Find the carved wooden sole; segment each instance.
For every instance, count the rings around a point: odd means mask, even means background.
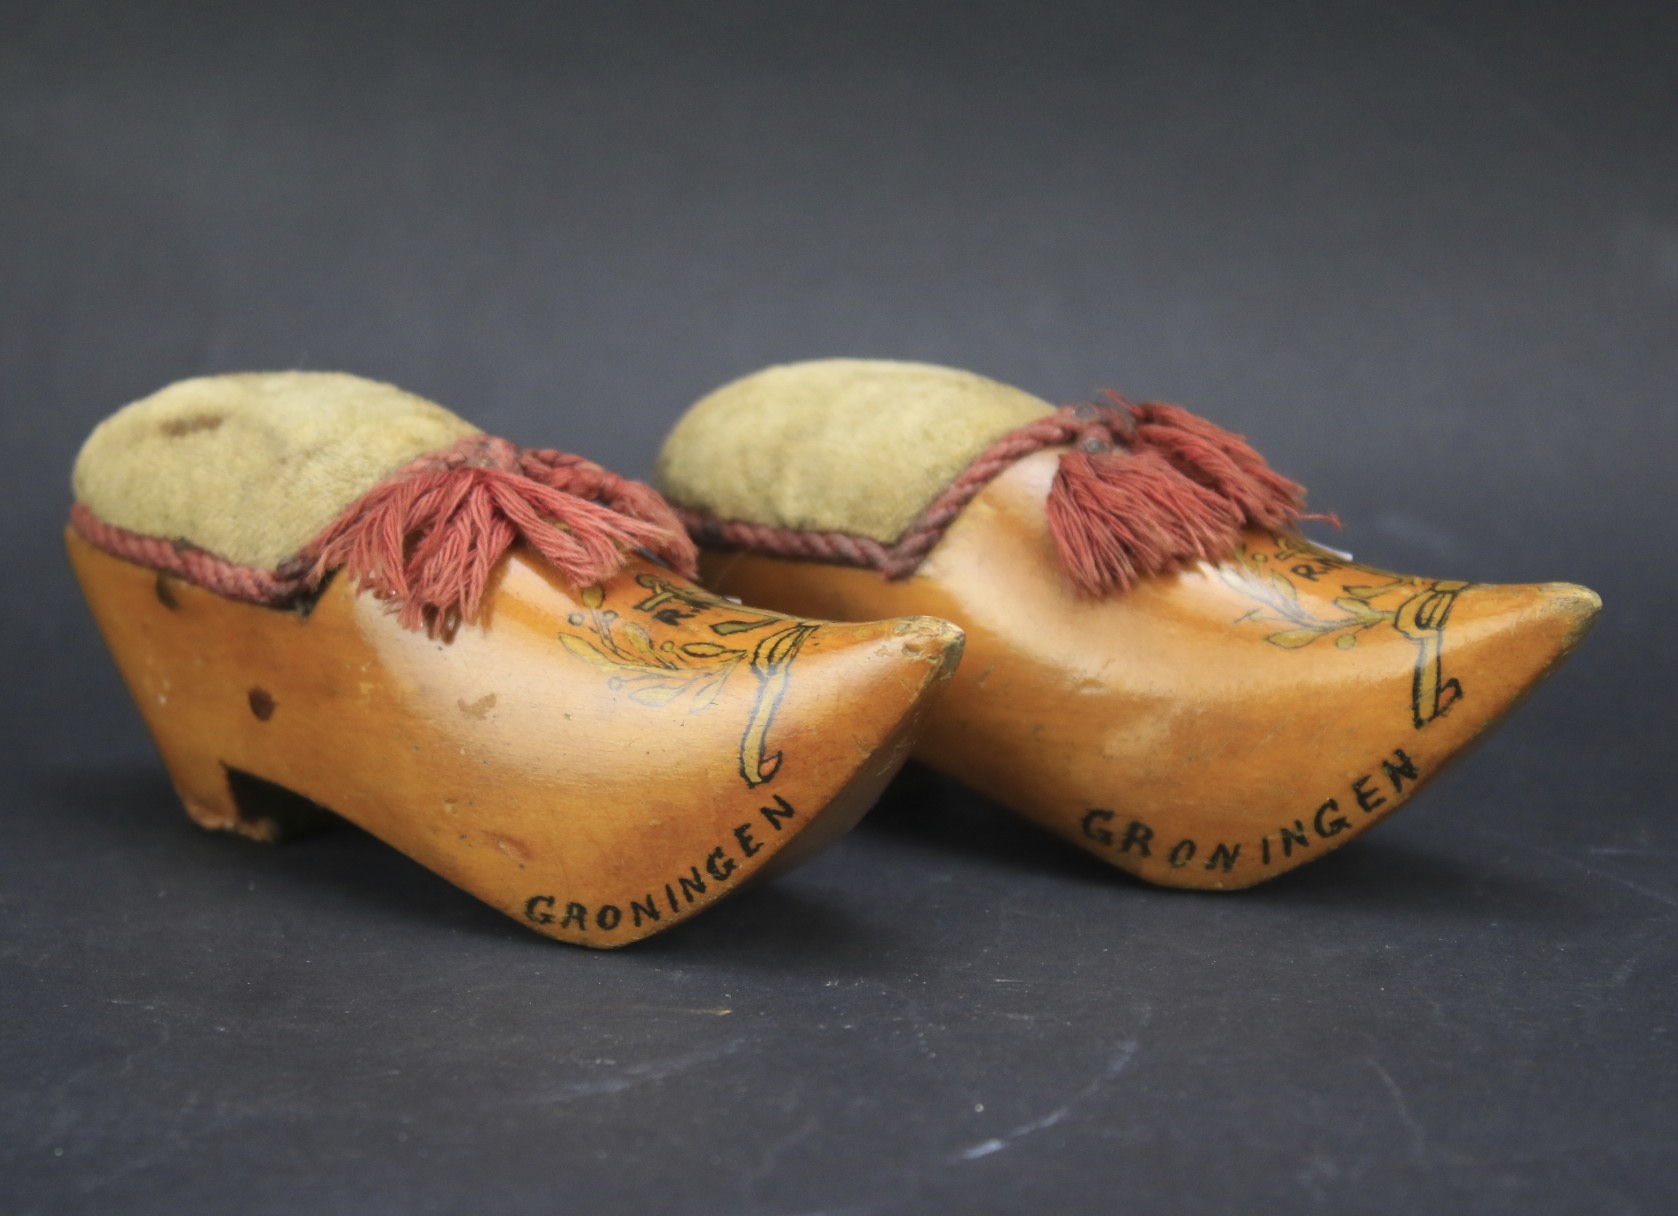
[[[795,864],[853,826],[905,759],[922,712],[952,674],[963,644],[959,629],[929,618],[837,625],[781,616],[721,600],[640,557],[604,583],[578,590],[515,547],[492,576],[481,619],[440,640],[400,628],[379,602],[334,581],[307,607],[285,611],[240,603],[108,555],[67,532],[69,555],[97,620],[189,812],[200,825],[274,841],[349,819],[538,933],[588,946],[616,947],[671,927],[748,883]]]

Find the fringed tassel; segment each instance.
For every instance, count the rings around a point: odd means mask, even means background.
[[[1304,490],[1300,485],[1280,475],[1242,438],[1177,406],[1160,403],[1131,404],[1109,392],[1113,404],[1127,411],[1134,422],[1130,442],[1133,450],[1152,449],[1162,454],[1179,472],[1228,499],[1252,525],[1281,528],[1297,521],[1304,506]]]
[[[1077,448],[1063,455],[1047,501],[1048,523],[1068,575],[1079,590],[1093,596],[1126,589],[1142,575],[1169,570],[1186,561],[1222,556],[1231,546],[1242,521],[1232,505],[1212,491],[1179,473],[1159,452],[1145,450],[1132,454],[1115,450],[1093,453]]]
[[[1234,551],[1244,526],[1285,527],[1298,523],[1303,507],[1303,488],[1276,473],[1243,439],[1175,406],[1156,404],[1133,405],[1110,393],[1113,407],[1077,406],[1067,416],[1079,427],[1075,447],[1063,455],[1046,504],[1048,524],[1068,576],[1079,591],[1093,597],[1127,589],[1144,575],[1165,572],[1195,560],[1220,560]]]
[[[377,485],[352,506],[306,550],[310,582],[317,583],[336,567],[397,609],[403,627],[435,633],[455,620],[475,621],[492,568],[515,540],[524,540],[571,583],[581,586],[601,580],[622,569],[630,550],[642,549],[689,576],[696,567],[695,549],[673,512],[654,491],[571,455],[548,451],[523,451],[504,440],[477,434],[461,440],[450,450],[420,458]]]

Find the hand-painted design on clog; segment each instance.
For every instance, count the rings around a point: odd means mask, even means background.
[[[1234,623],[1257,621],[1285,626],[1264,637],[1269,645],[1296,650],[1332,638],[1336,649],[1352,650],[1363,632],[1383,626],[1391,627],[1416,644],[1418,653],[1409,697],[1415,728],[1422,729],[1448,712],[1464,694],[1460,680],[1444,676],[1444,629],[1458,596],[1473,584],[1458,581],[1428,580],[1393,574],[1348,560],[1289,533],[1270,533],[1271,551],[1255,544],[1241,543],[1232,557],[1216,567],[1226,584],[1262,605],[1238,617]],[[1333,576],[1340,576],[1337,594],[1328,602],[1340,615],[1324,615],[1312,607],[1324,601],[1301,598],[1298,582],[1310,583],[1319,592]],[[1357,574],[1377,581],[1350,581]]]
[[[739,746],[739,771],[748,786],[755,787],[772,779],[781,768],[782,752],[769,752],[768,735],[788,684],[792,661],[817,625],[768,614],[741,615],[736,606],[710,596],[697,595],[655,575],[642,574],[637,581],[655,594],[636,603],[634,608],[667,625],[675,624],[725,608],[727,619],[709,624],[711,632],[730,637],[772,626],[781,627],[748,650],[706,640],[687,642],[655,641],[646,627],[606,606],[600,585],[583,588],[580,597],[583,611],[569,614],[568,624],[587,629],[592,637],[562,632],[558,638],[568,652],[609,674],[608,687],[623,691],[638,704],[661,708],[689,695],[689,713],[698,714],[710,708],[735,670],[744,661],[758,681],[756,698]],[[673,601],[689,609],[680,614],[662,606]]]
[[[760,683],[756,706],[740,747],[740,775],[752,788],[769,780],[780,770],[782,752],[768,752],[767,735],[786,691],[792,662],[817,626],[807,621],[788,625],[780,614],[753,613],[735,600],[723,599],[655,575],[641,575],[637,582],[654,593],[634,606],[669,625],[707,614],[723,616],[707,626],[717,636],[732,637],[774,625],[781,626],[776,633],[759,640],[752,651],[750,667]]]

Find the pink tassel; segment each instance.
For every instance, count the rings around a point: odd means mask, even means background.
[[[1109,392],[1112,405],[1071,407],[1065,416],[1080,430],[1075,446],[1062,457],[1046,505],[1048,523],[1066,573],[1081,593],[1094,596],[1125,590],[1146,574],[1162,573],[1197,560],[1221,561],[1237,547],[1243,527],[1290,527],[1301,518],[1304,489],[1270,469],[1264,459],[1241,438],[1176,406],[1153,403],[1134,405]]]
[[[1297,521],[1304,504],[1304,488],[1272,470],[1262,456],[1241,437],[1174,405],[1159,403],[1131,405],[1110,392],[1110,400],[1128,411],[1135,424],[1130,443],[1135,450],[1152,449],[1159,452],[1181,473],[1222,496],[1237,507],[1249,523],[1264,527],[1285,527]]]
[[[1095,596],[1129,588],[1141,575],[1166,571],[1193,560],[1219,558],[1233,547],[1242,522],[1238,511],[1217,493],[1182,474],[1161,454],[1154,450],[1089,452],[1082,445],[1063,455],[1046,504],[1048,523],[1068,576],[1081,592]]]
[[[694,547],[670,507],[650,488],[619,478],[591,462],[553,451],[521,451],[503,440],[471,435],[446,452],[420,458],[370,490],[308,547],[309,579],[316,584],[335,567],[396,608],[403,627],[435,633],[453,620],[475,621],[492,569],[515,540],[523,540],[570,582],[583,587],[621,570],[629,551],[643,549],[690,577],[697,566]]]

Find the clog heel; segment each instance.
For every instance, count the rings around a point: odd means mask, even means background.
[[[1523,696],[1579,642],[1601,605],[1592,591],[1564,583],[1500,586],[1402,576],[1361,565],[1295,535],[1303,495],[1237,438],[1175,407],[1114,402],[1061,409],[974,374],[923,365],[837,360],[771,368],[721,389],[695,406],[667,440],[658,469],[663,488],[702,545],[702,578],[712,588],[786,611],[852,619],[929,612],[962,626],[968,652],[948,694],[930,712],[915,755],[1119,868],[1162,886],[1232,889],[1253,885],[1326,854],[1390,814]],[[714,457],[724,444],[736,457],[726,468]]]
[[[677,924],[745,884],[796,863],[853,825],[905,758],[919,716],[953,671],[963,639],[953,626],[922,618],[839,625],[791,617],[715,597],[690,581],[692,550],[673,515],[653,491],[561,452],[523,450],[480,433],[440,407],[383,385],[345,375],[289,373],[186,380],[119,412],[94,431],[78,459],[68,549],[86,597],[187,809],[199,824],[272,841],[349,819],[535,931],[592,947],[620,946]]]

